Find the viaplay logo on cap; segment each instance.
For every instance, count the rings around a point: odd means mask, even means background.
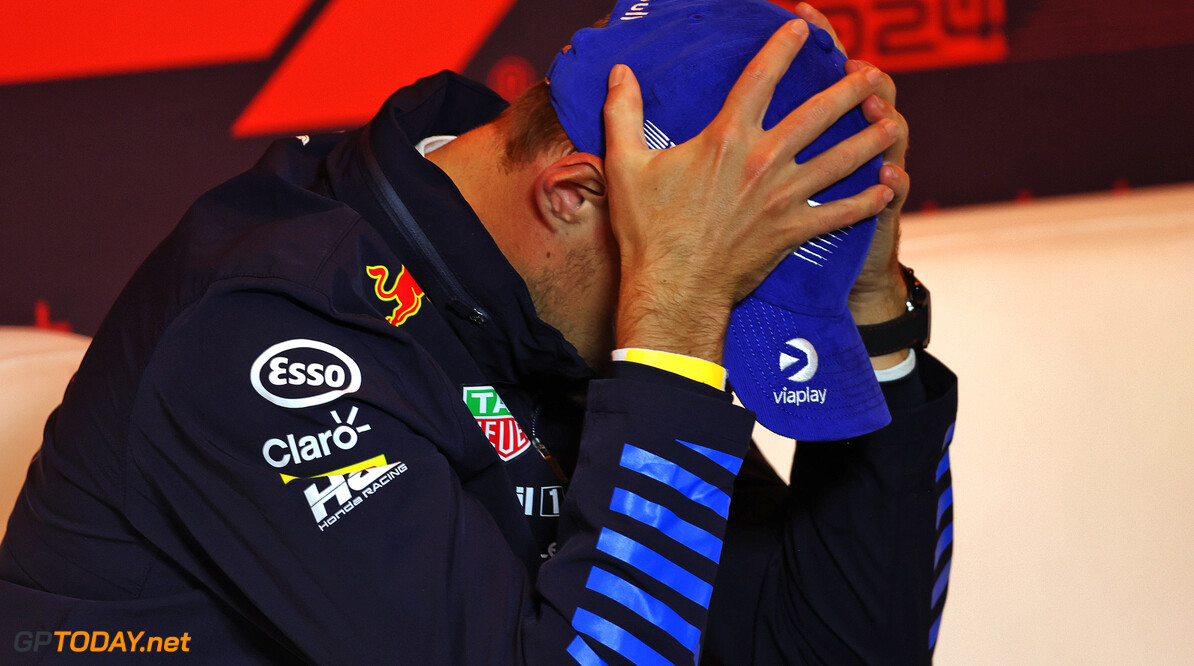
[[[801,383],[809,381],[815,376],[818,365],[818,356],[815,348],[809,340],[802,338],[795,338],[786,343],[788,347],[801,353],[807,362],[793,374],[788,377],[790,381]],[[779,358],[779,364],[781,371],[787,372],[794,365],[799,363],[800,359],[791,355],[785,351],[781,351]]]
[[[800,384],[804,384],[812,380],[817,373],[819,358],[815,347],[809,340],[802,338],[795,338],[788,341],[779,354],[778,364],[781,372],[785,374],[789,381]],[[802,386],[798,389],[783,388],[772,392],[776,405],[781,403],[799,405],[806,403],[824,403],[827,397],[828,390]]]

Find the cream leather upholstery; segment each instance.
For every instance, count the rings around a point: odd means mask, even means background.
[[[0,326],[0,537],[6,527],[8,517],[24,479],[31,458],[39,449],[46,418],[61,401],[66,386],[76,370],[90,342],[86,336],[34,328]]]

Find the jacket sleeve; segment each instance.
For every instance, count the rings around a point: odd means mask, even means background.
[[[948,456],[957,406],[955,375],[933,357],[919,351],[916,373],[883,387],[894,421],[875,433],[843,441],[798,443],[789,490],[759,458],[749,458],[738,482],[703,664],[929,664],[944,605],[952,545],[952,500]]]
[[[521,664],[692,663],[701,641],[736,471],[748,444],[752,417],[726,399],[666,381],[625,377],[593,382],[578,464],[562,512],[558,552],[532,580],[523,563],[528,539],[512,486],[454,386],[404,331],[369,317],[333,316],[314,304],[271,294],[235,290],[206,298],[170,325],[151,361],[134,407],[125,509],[134,526],[205,588],[300,658],[315,663]]]

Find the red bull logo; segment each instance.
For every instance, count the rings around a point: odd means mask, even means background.
[[[416,314],[420,309],[424,293],[411,274],[402,266],[390,287],[386,288],[386,284],[389,280],[389,271],[386,266],[367,266],[366,274],[375,279],[374,290],[375,295],[382,301],[392,301],[397,302],[391,314],[385,319],[394,326],[400,326],[410,317]]]

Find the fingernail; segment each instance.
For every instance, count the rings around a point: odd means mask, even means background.
[[[619,64],[613,67],[610,73],[608,84],[611,88],[621,84],[626,75],[626,66]]]
[[[890,202],[894,197],[894,191],[889,188],[885,188],[882,197],[885,202]]]
[[[798,19],[793,21],[789,22],[788,26],[792,32],[799,36],[807,36],[809,31],[808,25],[804,20]]]
[[[882,73],[878,70],[872,67],[867,69],[866,76],[867,80],[873,85],[876,85],[880,83],[882,79]]]

